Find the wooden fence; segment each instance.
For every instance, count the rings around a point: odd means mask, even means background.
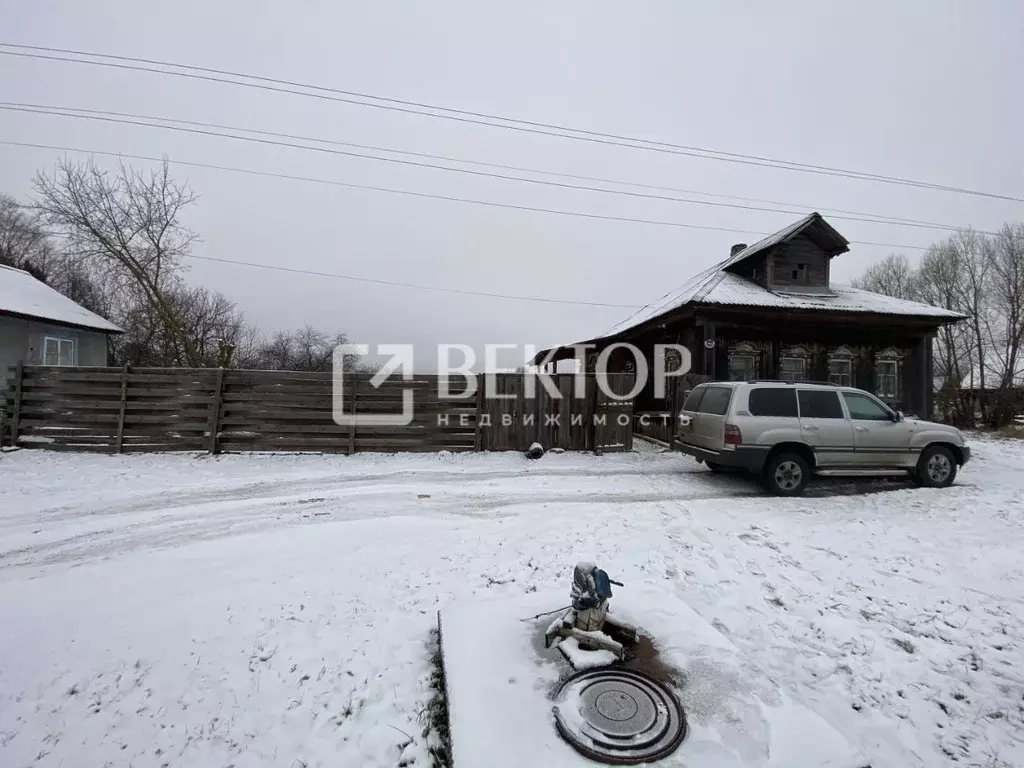
[[[112,453],[172,451],[315,451],[352,453],[357,451],[524,450],[533,442],[569,450],[620,451],[632,449],[632,401],[607,397],[591,375],[556,374],[548,377],[560,398],[548,391],[536,375],[494,374],[486,398],[483,385],[468,393],[462,377],[415,376],[411,381],[394,378],[373,387],[368,374],[347,374],[339,403],[331,373],[205,369],[22,367],[12,367],[5,399],[5,427],[0,432],[9,444],[58,450]],[[357,419],[400,415],[405,391],[412,391],[413,413],[408,424],[337,424],[334,418],[334,407]],[[632,374],[610,374],[612,391],[627,393],[633,385]]]

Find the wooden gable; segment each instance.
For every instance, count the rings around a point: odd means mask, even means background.
[[[798,290],[802,288],[811,288],[828,289],[830,277],[830,255],[810,238],[805,235],[799,235],[788,241],[778,244],[766,255],[767,267],[767,280],[764,287],[775,287]]]

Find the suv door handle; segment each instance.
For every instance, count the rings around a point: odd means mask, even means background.
[[[807,430],[808,431],[816,431],[819,429],[818,426],[814,425],[803,425],[803,429]]]
[[[869,428],[865,426],[857,426],[856,428],[855,426],[855,431],[860,432],[868,432]]]

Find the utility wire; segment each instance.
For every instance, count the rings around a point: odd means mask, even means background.
[[[452,288],[362,277],[329,272],[264,264],[261,263],[190,254],[185,254],[184,258],[195,260],[220,263],[296,274],[307,275],[394,287],[400,287],[455,294],[544,303],[632,309],[636,310],[642,308],[636,305],[557,299],[542,297],[495,293]],[[45,232],[45,236],[70,240],[70,235],[58,232]]]
[[[361,144],[212,123],[131,113],[15,102],[0,102],[0,110],[109,122],[266,144],[452,172],[555,187],[680,203],[797,215],[805,215],[800,211],[733,203],[726,203],[541,180],[490,172],[478,171],[410,160],[370,155],[359,152],[336,150],[224,133],[208,129],[219,129],[259,135],[402,154],[547,175],[587,179],[604,183],[637,186],[629,182],[589,177],[581,177],[538,169],[509,166]],[[830,216],[836,219],[949,231],[958,231],[965,228],[946,224],[873,214],[848,211]],[[677,190],[705,194],[698,190]]]
[[[368,185],[243,168],[172,159],[173,163],[184,166],[326,185],[396,194],[421,198],[447,201],[572,217],[721,232],[736,234],[765,236],[772,233],[767,232],[670,221],[608,215],[521,205],[408,190]],[[0,145],[52,150],[155,162],[163,162],[166,158],[63,146],[7,140],[0,140]],[[928,250],[922,246],[864,241],[850,241],[850,244],[909,250]]]
[[[19,49],[11,51],[0,51],[3,55],[89,65],[159,74],[235,85],[393,111],[581,141],[757,166],[936,190],[1024,203],[1024,198],[1008,195],[898,177],[723,151],[525,120],[422,103],[225,70],[143,58],[48,47],[0,42],[0,47]],[[110,61],[96,61],[66,56],[99,57]],[[187,71],[179,72],[154,67],[172,67]],[[245,82],[228,78],[244,78],[257,82]],[[373,99],[380,104],[357,99]],[[44,51],[49,53],[29,53],[25,51]],[[136,62],[140,64],[127,64],[118,62]],[[503,123],[487,122],[500,119]]]
[[[556,299],[534,296],[513,295],[469,290],[360,277],[335,273],[265,264],[205,256],[189,255],[185,258],[298,274],[389,286],[410,288],[438,292],[491,298],[515,300],[554,304],[635,309],[637,305]]]

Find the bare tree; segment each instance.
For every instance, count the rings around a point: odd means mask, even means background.
[[[999,368],[998,374],[1001,387],[1013,387],[1016,383],[1021,371],[1021,346],[1024,341],[1024,223],[1005,224],[996,235],[984,241],[984,255],[989,268],[989,292],[990,314],[988,318],[988,342],[992,358]]]
[[[879,262],[868,267],[864,274],[852,282],[853,287],[904,299],[915,299],[915,271],[906,256],[902,254],[891,253]]]
[[[1024,361],[1024,223],[1006,224],[998,234],[987,237],[971,230],[960,231],[929,248],[915,269],[903,256],[892,255],[868,269],[855,285],[865,289],[920,301],[962,313],[966,317],[962,323],[944,325],[939,329],[936,341],[936,373],[944,382],[939,401],[948,416],[961,423],[973,424],[976,405],[983,420],[995,427],[1006,423],[1012,415],[1018,382]]]
[[[174,304],[185,336],[190,339],[203,366],[216,366],[225,363],[225,356],[232,357],[226,350],[235,350],[246,324],[244,317],[235,304],[219,293],[209,291],[204,288],[183,288],[175,293]]]
[[[285,370],[323,372],[329,372],[333,369],[334,351],[336,347],[347,343],[347,335],[339,332],[332,336],[307,325],[296,331],[278,331],[269,339],[257,345],[254,354],[246,355],[246,367],[254,367],[272,370]],[[346,354],[343,361],[347,370],[368,371],[358,355]]]
[[[162,336],[173,352],[175,364],[197,367],[202,364],[201,356],[184,327],[174,295],[180,285],[181,261],[198,237],[181,223],[181,212],[197,198],[186,185],[179,185],[170,178],[167,161],[157,170],[147,175],[122,164],[113,175],[97,167],[92,162],[78,163],[65,159],[57,163],[52,174],[36,174],[35,188],[39,198],[37,205],[44,221],[67,239],[69,256],[95,265],[102,270],[106,283],[124,287],[128,285],[163,328]]]
[[[288,331],[278,331],[267,341],[260,346],[258,357],[258,367],[271,370],[290,370],[295,356],[294,338]]]
[[[45,232],[31,212],[12,197],[0,194],[0,264],[34,272],[40,265],[34,264],[50,253]]]

